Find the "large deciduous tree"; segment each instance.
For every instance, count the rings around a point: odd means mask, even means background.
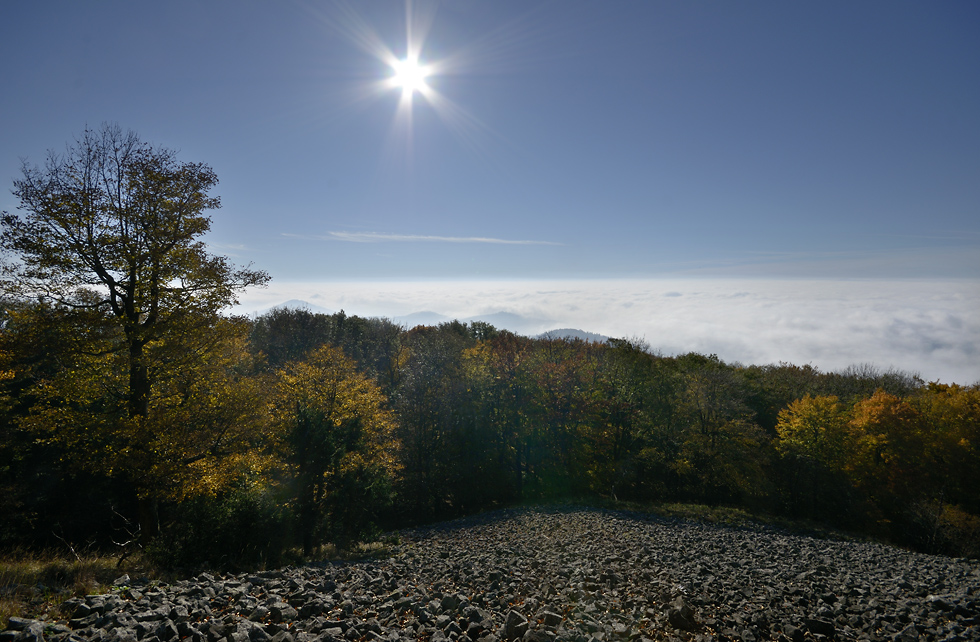
[[[220,206],[219,199],[209,193],[218,182],[214,171],[205,164],[179,162],[174,151],[149,144],[114,125],[103,125],[99,130],[88,130],[62,153],[50,152],[43,167],[23,163],[23,178],[14,181],[14,195],[20,200],[20,212],[1,215],[0,250],[4,251],[3,284],[5,292],[65,310],[74,322],[76,340],[87,343],[86,357],[105,355],[121,365],[124,375],[124,417],[104,420],[127,423],[125,433],[132,435],[130,448],[146,448],[168,424],[164,417],[154,416],[153,396],[158,382],[172,377],[167,364],[183,363],[201,347],[200,334],[217,325],[220,311],[236,302],[236,297],[245,287],[264,284],[269,278],[263,271],[236,268],[224,257],[211,254],[201,238],[211,227],[207,212]],[[150,488],[136,488],[143,501],[154,495]],[[156,526],[149,518],[140,520],[152,532]],[[109,432],[119,434],[119,425],[114,425]]]
[[[286,459],[292,463],[297,484],[296,495],[300,529],[305,553],[309,555],[327,533],[342,547],[348,545],[369,528],[373,512],[389,500],[386,490],[389,479],[400,467],[395,417],[387,407],[387,400],[374,381],[358,371],[354,362],[333,346],[325,345],[309,354],[306,360],[287,363],[278,373],[278,382],[271,402],[272,428],[286,449]]]

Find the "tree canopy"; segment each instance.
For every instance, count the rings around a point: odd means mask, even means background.
[[[154,445],[177,417],[165,415],[164,405],[154,400],[154,389],[166,380],[172,392],[177,367],[187,368],[189,361],[208,362],[207,350],[223,351],[222,341],[203,337],[202,332],[218,326],[218,313],[233,304],[243,288],[266,283],[269,275],[259,270],[235,267],[224,257],[211,254],[201,237],[211,228],[207,211],[219,208],[220,200],[209,193],[218,182],[214,171],[205,164],[180,162],[174,151],[143,142],[136,133],[107,124],[96,130],[87,129],[64,153],[49,152],[43,168],[23,162],[23,178],[15,181],[13,193],[20,200],[20,213],[2,213],[0,247],[5,255],[2,282],[5,293],[54,309],[73,330],[66,335],[75,344],[73,363],[79,374],[63,373],[48,384],[36,417],[61,413],[49,429],[60,435],[75,425],[87,425],[98,444],[114,444],[115,453],[146,449],[151,459],[160,454]],[[136,474],[128,474],[141,498],[152,494]],[[102,382],[115,380],[118,374],[124,381],[109,394]],[[185,464],[201,460],[200,452],[175,458]],[[148,465],[131,456],[122,469]],[[115,408],[120,398],[126,408],[121,412],[104,412],[107,407]],[[86,381],[97,381],[96,387],[83,389]],[[154,524],[148,518],[143,525],[154,531]]]

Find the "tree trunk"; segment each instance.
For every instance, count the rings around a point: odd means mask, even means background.
[[[141,423],[145,421],[149,413],[149,404],[151,385],[147,367],[144,360],[143,345],[137,338],[129,337],[129,390],[128,411],[129,417]],[[138,514],[140,533],[140,543],[144,545],[156,537],[160,532],[157,500],[142,494],[138,499]],[[152,489],[139,489],[145,492]]]
[[[160,532],[159,525],[158,505],[156,499],[145,497],[138,498],[138,514],[140,531],[139,535],[140,543],[144,545],[157,536]]]
[[[317,539],[317,529],[320,516],[320,503],[321,489],[316,480],[318,476],[306,471],[300,470],[299,475],[301,488],[298,506],[298,520],[303,548],[304,556],[308,557],[312,555],[314,549],[319,543]],[[319,477],[321,480],[324,474],[320,472]]]
[[[142,342],[135,338],[129,338],[129,398],[128,409],[130,418],[147,419],[149,412],[149,402],[151,386],[148,370],[144,358]]]

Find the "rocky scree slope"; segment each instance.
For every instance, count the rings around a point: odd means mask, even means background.
[[[0,642],[366,642],[408,640],[438,642],[644,642],[648,640],[718,640],[802,642],[831,640],[980,641],[980,562],[912,553],[879,544],[810,539],[767,528],[732,528],[619,512],[569,508],[558,510],[505,510],[401,533],[388,558],[233,575],[203,575],[167,587],[121,578],[112,594],[71,599],[63,605],[68,619],[58,622],[12,618]]]

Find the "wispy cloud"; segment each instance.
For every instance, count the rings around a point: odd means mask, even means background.
[[[218,253],[227,255],[232,257],[239,258],[245,256],[249,253],[255,251],[255,249],[243,244],[233,244],[209,242],[208,247],[212,250]]]
[[[514,245],[548,245],[555,246],[563,244],[557,242],[533,240],[516,240],[487,237],[456,237],[429,235],[382,234],[370,232],[329,232],[325,235],[307,235],[284,233],[283,236],[311,240],[336,241],[363,243],[384,243],[388,242],[407,243],[464,243]]]

